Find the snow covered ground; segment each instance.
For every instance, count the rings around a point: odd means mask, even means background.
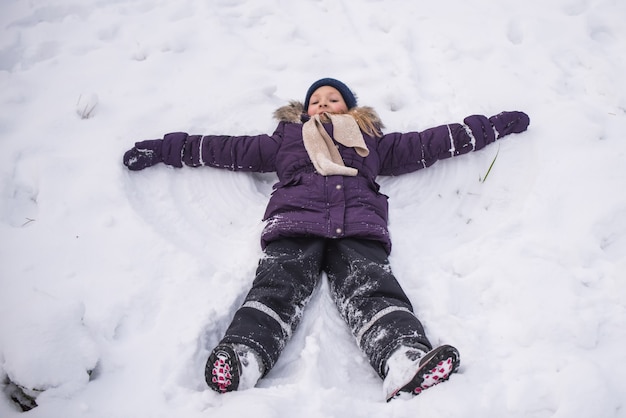
[[[626,25],[626,2],[615,0],[443,0],[436,2],[389,0],[177,0],[3,0],[0,6],[0,383],[6,393],[17,385],[42,391],[28,417],[376,417],[626,417]],[[506,110],[523,110],[531,116],[530,129],[476,153],[441,162],[426,170],[395,178],[380,178],[383,192],[390,196],[393,269],[415,305],[433,343],[453,343],[461,352],[462,368],[451,380],[409,401],[383,402],[382,383],[361,354],[338,315],[323,283],[312,299],[301,326],[275,368],[255,389],[221,396],[206,389],[202,371],[210,348],[217,342],[250,285],[260,252],[261,218],[275,177],[207,169],[174,169],[162,166],[131,173],[121,164],[122,154],[135,142],[178,130],[194,133],[252,134],[273,132],[272,110],[292,99],[302,100],[310,83],[326,75],[344,80],[358,95],[361,104],[375,107],[390,131],[422,130],[476,113],[490,115]],[[0,417],[22,416],[8,396],[0,396]],[[486,181],[482,180],[497,153],[497,159]]]

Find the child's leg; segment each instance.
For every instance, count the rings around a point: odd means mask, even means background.
[[[324,263],[324,267],[328,275],[333,297],[342,315],[348,324],[359,345],[369,358],[371,364],[381,377],[386,377],[385,363],[390,354],[401,346],[415,347],[428,352],[432,347],[425,334],[422,325],[415,315],[410,302],[391,271],[386,253],[381,244],[375,241],[353,239],[329,240]]]
[[[263,364],[264,373],[268,372],[274,365],[289,338],[300,321],[303,308],[309,299],[319,280],[325,243],[324,239],[308,238],[295,238],[276,241],[268,245],[260,261],[253,284],[242,306],[236,313],[220,345],[240,344],[252,348],[259,356]]]

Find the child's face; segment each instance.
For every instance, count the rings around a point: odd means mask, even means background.
[[[326,112],[339,114],[348,112],[347,106],[342,96],[336,88],[329,86],[322,86],[312,93],[307,111],[308,115],[312,116]]]

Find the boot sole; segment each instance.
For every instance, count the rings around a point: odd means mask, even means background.
[[[222,345],[215,348],[209,357],[205,369],[205,379],[209,387],[213,390],[219,393],[224,393],[237,390],[239,383],[240,366],[238,358],[232,347],[226,345]]]
[[[460,363],[460,356],[457,349],[449,345],[443,345],[427,353],[420,362],[419,368],[413,378],[406,384],[394,392],[387,398],[387,402],[394,398],[399,396],[404,393],[408,393],[415,396],[421,393],[426,389],[445,381],[449,379],[450,375],[458,370]]]

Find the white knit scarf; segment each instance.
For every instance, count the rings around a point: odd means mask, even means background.
[[[303,139],[306,150],[318,173],[325,176],[337,175],[352,176],[356,176],[358,172],[357,168],[346,167],[337,148],[332,139],[325,129],[318,114],[313,116],[310,120],[303,124]],[[369,153],[358,124],[352,116],[347,114],[336,114],[324,113],[331,121],[333,125],[333,134],[335,141],[345,146],[354,148],[358,155],[365,158]]]

